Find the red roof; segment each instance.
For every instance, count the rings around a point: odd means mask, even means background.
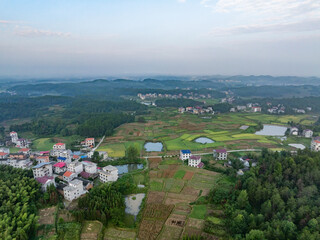
[[[200,160],[202,158],[199,156],[192,155],[191,157],[190,155],[190,159],[196,160]]]
[[[52,166],[61,168],[66,166],[66,163],[64,162],[60,162],[55,164]]]
[[[61,146],[66,144],[64,143],[57,143],[55,145]]]
[[[90,141],[95,139],[94,138],[86,138],[86,141]]]
[[[21,151],[19,152],[27,152],[31,150],[28,148],[23,148],[19,150]]]
[[[1,153],[0,151],[0,156],[4,156],[9,154],[2,152]]]
[[[77,155],[73,155],[74,160],[75,159],[79,158],[81,157]]]
[[[73,173],[69,171],[66,171],[63,176],[68,177],[70,177]]]

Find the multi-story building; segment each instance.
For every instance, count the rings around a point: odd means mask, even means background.
[[[51,176],[46,176],[42,177],[36,178],[36,182],[37,181],[41,184],[41,188],[44,193],[46,191],[48,186],[52,185],[56,186],[54,178]]]
[[[63,188],[64,196],[65,199],[69,201],[71,201],[78,198],[85,193],[83,186],[83,182],[77,179],[75,179],[70,182],[69,181],[69,185]]]
[[[94,147],[95,145],[95,139],[93,138],[86,138],[85,141],[81,142],[82,145],[86,147]]]
[[[311,149],[312,151],[316,151],[316,152],[320,151],[320,137],[314,137],[312,140],[311,145]]]
[[[307,130],[303,130],[302,135],[307,138],[311,138],[313,135],[313,131],[309,129],[305,129]]]
[[[215,149],[217,150],[213,150],[213,157],[217,160],[227,160],[227,150],[225,149]]]
[[[67,170],[66,165],[67,164],[63,162],[59,162],[53,165],[54,169],[54,172],[58,174],[62,172],[65,172]]]
[[[189,159],[188,160],[188,166],[195,167],[197,167],[198,169],[200,162],[201,164],[201,157],[199,156],[191,155]]]
[[[53,145],[53,150],[66,150],[66,146],[65,143],[57,143]]]
[[[189,150],[181,150],[180,153],[180,159],[184,161],[184,160],[188,160],[189,159],[191,155],[191,151]]]
[[[76,173],[79,173],[83,171],[83,166],[82,162],[75,162],[77,161],[69,163],[68,162],[67,169],[68,171]]]
[[[103,168],[103,169],[99,171],[99,178],[103,183],[108,182],[110,182],[117,181],[118,177],[118,169],[115,167],[110,165]]]
[[[15,131],[11,132],[10,131],[11,142],[15,144],[16,144],[18,139],[18,135],[17,132],[13,132]]]
[[[32,167],[34,178],[37,178],[47,176],[52,176],[53,171],[52,170],[52,163],[50,162],[48,163],[41,163],[33,167]]]
[[[90,174],[94,174],[97,173],[97,164],[94,163],[89,161],[83,161],[82,163],[84,167],[84,171]]]
[[[78,174],[73,172],[67,171],[63,174],[63,180],[67,182],[73,181],[72,180],[76,177],[77,177]]]

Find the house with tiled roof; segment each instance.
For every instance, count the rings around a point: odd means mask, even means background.
[[[66,146],[65,143],[57,143],[53,145],[53,150],[66,150]]]
[[[188,166],[192,167],[196,167],[196,169],[201,162],[201,157],[199,156],[191,155],[188,160]]]
[[[30,154],[31,152],[32,151],[28,148],[22,148],[18,151],[19,153]]]
[[[85,147],[92,147],[92,149],[95,145],[95,139],[93,138],[86,138],[85,141],[81,142],[81,145]]]
[[[7,159],[9,155],[8,153],[4,152],[0,152],[0,159]]]
[[[36,181],[40,183],[41,185],[41,189],[44,193],[46,191],[48,186],[52,185],[56,186],[54,179],[54,177],[50,176],[46,176],[42,177],[36,178]]]
[[[33,167],[32,167],[34,178],[37,178],[47,176],[52,176],[53,171],[52,170],[52,163],[50,162],[48,163],[41,163]]]
[[[77,177],[78,174],[70,171],[66,171],[63,175],[63,180],[68,182],[72,181],[75,177]]]
[[[40,163],[50,162],[49,156],[37,156],[36,159],[37,162]]]
[[[227,160],[227,158],[228,154],[226,149],[217,149],[213,150],[213,157],[217,160]]]
[[[188,160],[189,159],[191,155],[191,151],[189,150],[181,150],[180,153],[180,159],[184,161],[184,160]]]
[[[311,151],[315,151],[316,152],[320,151],[320,137],[315,137],[312,139],[311,146]]]
[[[53,166],[54,170],[54,172],[58,174],[58,173],[65,172],[67,170],[66,163],[64,162],[57,162],[59,163],[55,163]]]

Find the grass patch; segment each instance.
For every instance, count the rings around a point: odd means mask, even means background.
[[[150,184],[150,190],[153,191],[162,191],[163,186],[163,182],[153,181],[151,181]]]
[[[203,219],[201,220],[205,219],[206,214],[207,210],[207,206],[205,205],[194,205],[192,209],[192,211],[190,215],[189,216],[190,218]]]
[[[186,172],[185,170],[179,170],[175,173],[174,178],[177,179],[182,179],[184,176]]]
[[[54,143],[51,138],[40,138],[33,141],[32,146],[32,147],[34,150],[43,151],[47,151],[51,149],[52,149],[52,148],[54,144]]]

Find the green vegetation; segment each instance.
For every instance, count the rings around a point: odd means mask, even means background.
[[[190,215],[189,216],[190,218],[203,219],[205,218],[207,211],[207,206],[205,205],[194,205],[192,209],[192,211]]]
[[[177,179],[182,179],[184,176],[186,172],[185,170],[179,170],[175,173],[174,178]]]
[[[39,185],[32,176],[32,172],[7,166],[0,165],[0,239],[29,239],[35,235],[37,226],[37,221],[38,219],[36,215],[37,208],[36,204],[41,195]]]

